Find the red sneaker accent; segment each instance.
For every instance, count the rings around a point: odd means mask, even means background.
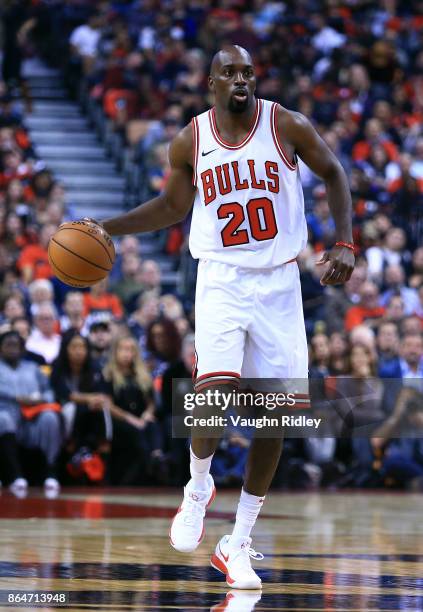
[[[228,584],[232,584],[236,581],[229,576],[226,565],[221,560],[214,552],[210,560],[213,567],[224,574],[225,574],[226,580]]]
[[[210,498],[206,506],[206,508],[208,508],[214,500],[216,496],[216,487],[213,487],[213,490]]]
[[[224,555],[222,551],[221,552],[220,543],[219,545],[219,549],[220,553],[222,556],[225,562],[227,562],[229,558],[229,553],[228,555]]]
[[[227,574],[227,570],[226,566],[216,554],[214,553],[211,558],[211,562],[214,567],[226,575]]]

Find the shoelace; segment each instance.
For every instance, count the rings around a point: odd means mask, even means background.
[[[262,560],[264,559],[264,555],[260,552],[255,551],[254,549],[250,547],[247,551],[250,557],[256,560]]]
[[[205,513],[205,507],[201,503],[201,501],[196,501],[190,497],[186,497],[188,498],[184,502],[184,510],[185,514],[184,519],[184,523],[187,525],[192,525],[196,522],[196,518],[199,516],[203,517]]]
[[[255,560],[263,560],[265,556],[261,553],[256,551],[250,547],[242,547],[236,554],[233,559],[234,561],[237,557],[238,562],[241,562],[241,565],[245,567],[245,569],[249,570],[253,569],[251,567],[249,558],[251,557]]]

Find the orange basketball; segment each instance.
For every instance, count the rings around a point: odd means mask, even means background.
[[[76,221],[62,224],[49,242],[48,251],[49,262],[54,273],[58,278],[68,285],[79,288],[91,286],[106,277],[112,268],[115,258],[115,251],[113,243],[109,235],[98,225],[84,221]]]

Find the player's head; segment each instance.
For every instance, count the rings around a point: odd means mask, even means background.
[[[254,94],[256,86],[256,80],[254,68],[250,54],[242,47],[236,45],[226,47],[215,54],[211,66],[211,71],[208,80],[210,89],[216,95],[216,104],[234,113],[241,113],[247,110],[254,102]]]

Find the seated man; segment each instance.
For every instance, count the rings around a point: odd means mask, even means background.
[[[59,484],[55,475],[55,465],[62,443],[61,421],[58,404],[53,403],[53,393],[46,378],[35,363],[23,360],[24,343],[17,331],[9,330],[0,334],[0,465],[2,469],[2,478],[10,483],[11,490],[18,496],[24,496],[28,485],[19,461],[18,443],[24,447],[40,449],[45,457],[45,474],[44,487],[47,496],[54,496],[59,491]]]

